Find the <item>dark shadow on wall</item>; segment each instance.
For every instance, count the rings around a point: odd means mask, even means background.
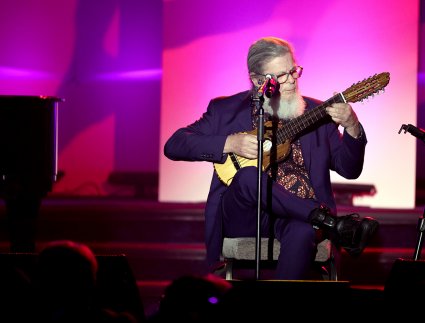
[[[75,19],[75,43],[73,57],[67,73],[58,91],[58,96],[65,99],[59,113],[59,152],[63,151],[79,134],[112,115],[115,123],[114,132],[114,168],[122,170],[158,171],[158,165],[160,93],[162,38],[162,1],[117,0],[91,1],[80,0],[77,5]],[[99,145],[110,144],[101,141]]]

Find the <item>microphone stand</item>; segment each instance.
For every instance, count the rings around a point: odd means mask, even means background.
[[[418,233],[417,240],[414,253],[413,258],[416,261],[420,259],[421,252],[423,243],[423,235],[425,231],[425,208],[424,211],[423,215],[419,217],[417,227]],[[410,133],[417,138],[422,140],[425,144],[425,132],[421,129],[414,126],[410,124],[407,125],[403,123],[398,133],[400,134],[404,129],[404,133],[408,132]]]
[[[261,213],[262,209],[261,205],[262,197],[262,172],[263,152],[264,130],[264,111],[263,107],[264,97],[258,93],[253,95],[253,101],[256,106],[258,113],[257,139],[258,143],[257,178],[257,229],[256,236],[255,257],[256,261],[255,268],[255,279],[258,280],[260,279],[260,271],[261,249]]]
[[[418,235],[415,249],[413,258],[415,261],[420,259],[421,252],[423,243],[423,234],[425,230],[425,221],[424,223],[425,209],[423,215],[419,217],[417,227],[418,231]]]

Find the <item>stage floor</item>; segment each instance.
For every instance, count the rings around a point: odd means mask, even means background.
[[[85,243],[93,249],[98,256],[125,255],[144,303],[147,314],[155,312],[161,295],[165,287],[173,280],[186,274],[203,275],[209,273],[205,261],[204,230],[204,203],[164,203],[148,200],[129,198],[89,197],[50,197],[43,200],[37,224],[37,253],[50,240],[69,239]],[[340,280],[349,282],[350,289],[364,293],[368,292],[371,298],[380,298],[395,262],[399,259],[412,260],[418,241],[418,223],[423,214],[423,207],[409,209],[379,209],[339,206],[339,214],[358,213],[362,216],[370,216],[376,218],[380,224],[378,232],[364,252],[359,258],[353,259],[342,251]],[[9,252],[5,218],[5,205],[0,201],[0,252],[5,254]],[[421,249],[420,260],[424,256]]]

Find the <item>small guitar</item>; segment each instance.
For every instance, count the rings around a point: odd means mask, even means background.
[[[328,116],[325,108],[334,103],[353,102],[358,102],[384,89],[389,82],[391,76],[387,71],[370,77],[364,80],[354,84],[349,88],[341,93],[337,94],[313,109],[307,110],[304,114],[285,123],[283,127],[279,127],[273,134],[272,130],[273,129],[271,120],[265,123],[265,130],[263,146],[263,160],[262,162],[263,170],[267,170],[272,164],[282,161],[289,155],[291,144],[296,135]],[[219,178],[224,184],[229,185],[238,170],[244,167],[251,166],[257,166],[257,159],[247,159],[230,152],[224,164],[214,163],[214,168]],[[272,134],[276,143],[272,143],[276,146],[272,153],[271,145],[271,140]],[[245,132],[256,135],[257,130]]]

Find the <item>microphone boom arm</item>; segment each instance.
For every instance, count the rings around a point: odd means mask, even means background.
[[[411,124],[405,125],[407,124],[403,124],[398,132],[400,134],[403,129],[405,134],[407,132],[408,132],[417,138],[423,140],[421,141],[425,142],[425,131],[419,128],[414,126]]]

